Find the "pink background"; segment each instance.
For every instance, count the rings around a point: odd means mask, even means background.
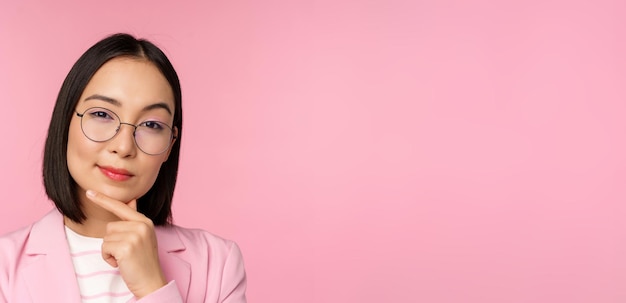
[[[341,1],[331,0],[309,1],[181,1],[177,4],[152,1],[3,1],[0,5],[0,93],[3,121],[0,234],[30,223],[51,208],[42,191],[40,172],[43,143],[56,94],[71,65],[86,48],[109,33],[124,31],[151,39],[166,50],[182,78],[185,107],[185,129],[180,176],[174,209],[177,224],[203,228],[238,242],[244,252],[249,280],[250,302],[625,302],[626,298],[626,26],[625,1]]]

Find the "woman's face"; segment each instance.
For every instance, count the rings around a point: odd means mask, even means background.
[[[163,153],[156,155],[148,155],[137,147],[133,134],[135,127],[123,123],[118,132],[112,139],[102,142],[95,142],[86,137],[81,128],[81,118],[74,114],[70,123],[67,150],[67,159],[69,172],[79,187],[79,196],[84,198],[84,192],[89,189],[97,191],[117,200],[124,202],[143,196],[154,184],[162,163],[166,161],[171,150],[171,146]],[[94,75],[86,87],[77,104],[75,111],[81,114],[93,107],[103,108],[116,114],[121,122],[136,125],[146,121],[159,121],[172,127],[175,108],[173,93],[169,83],[155,66],[146,60],[131,58],[115,58],[104,64]],[[115,123],[104,111],[98,111],[89,115],[101,119],[107,119]]]

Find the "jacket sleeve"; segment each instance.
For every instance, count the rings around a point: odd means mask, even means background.
[[[219,303],[247,303],[245,295],[247,286],[247,280],[242,255],[240,250],[236,243],[232,242],[230,250],[225,262],[222,275],[222,282],[219,299]]]
[[[5,296],[1,287],[0,288],[0,303],[7,303]]]
[[[170,281],[169,283],[156,291],[140,299],[135,301],[130,302],[145,303],[183,303],[183,300],[176,285],[175,281]]]

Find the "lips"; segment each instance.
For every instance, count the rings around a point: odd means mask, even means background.
[[[103,174],[109,178],[116,181],[124,181],[129,179],[134,176],[133,174],[128,171],[127,170],[113,167],[103,166],[98,166],[98,167]]]

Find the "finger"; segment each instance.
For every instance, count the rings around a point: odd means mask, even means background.
[[[112,267],[117,268],[119,266],[116,259],[111,255],[103,255],[103,257],[104,261],[110,265]]]
[[[103,241],[107,243],[120,242],[140,243],[142,239],[141,235],[131,230],[130,231],[126,230],[122,230],[124,231],[118,231],[110,233],[108,233],[103,237]]]
[[[110,251],[111,244],[104,245],[103,243],[102,247],[102,250],[101,255],[104,261],[108,263],[111,266],[115,268],[117,268],[119,265],[115,257]]]
[[[111,198],[103,194],[96,192],[92,190],[87,190],[86,195],[89,199],[98,205],[114,214],[123,220],[144,221],[147,219],[145,216],[126,204],[122,202]],[[136,206],[136,201],[134,202],[130,201]]]
[[[133,232],[122,232],[106,235],[103,239],[103,244],[110,245],[117,244],[122,245],[120,244],[126,245],[123,247],[126,252],[133,251],[140,251],[148,249],[152,249],[157,248],[158,245],[153,237],[146,237]],[[120,250],[116,250],[114,251],[110,250],[107,252],[116,252],[112,254],[114,254],[117,258],[115,258],[119,260],[119,254]]]
[[[101,254],[103,259],[112,266],[116,267],[126,259],[132,255],[133,251],[133,245],[122,239],[118,241],[104,241],[101,247],[103,252]]]
[[[116,221],[107,223],[106,228],[106,234],[109,235],[117,233],[125,233],[129,232],[144,236],[152,234],[153,229],[153,225],[148,222],[140,221]]]

